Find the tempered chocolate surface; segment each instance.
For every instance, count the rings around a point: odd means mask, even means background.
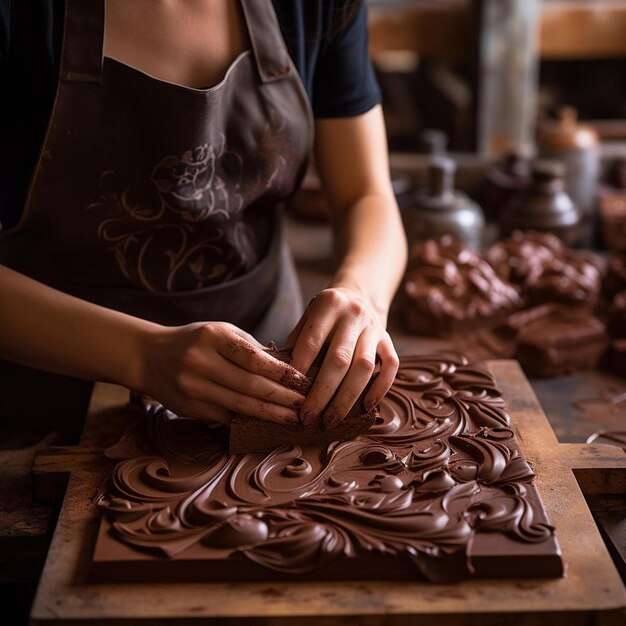
[[[193,420],[173,419],[163,408],[153,404],[108,454],[119,461],[97,503],[104,513],[92,566],[92,578],[112,581],[338,579],[377,579],[418,577],[448,581],[473,576],[561,576],[563,569],[560,553],[533,482],[534,474],[518,448],[503,400],[488,372],[456,354],[404,358],[394,385],[382,404],[380,417],[368,433],[349,441],[305,449],[285,445],[265,454],[231,455],[203,424]]]

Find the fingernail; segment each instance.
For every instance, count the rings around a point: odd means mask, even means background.
[[[323,424],[326,429],[330,430],[336,427],[342,421],[342,417],[335,413],[330,413],[323,416]]]
[[[297,426],[300,425],[300,420],[297,415],[293,415],[295,416],[286,416],[284,419],[285,423],[291,425]]]
[[[312,384],[310,379],[294,369],[293,371],[287,371],[281,380],[282,384],[291,389],[305,395],[308,393]]]
[[[302,399],[297,399],[291,404],[290,408],[297,410],[301,409],[304,404],[304,398],[300,398]]]
[[[310,411],[306,411],[302,412],[301,410],[300,415],[300,419],[301,423],[305,426],[309,426],[310,425],[315,421],[315,417],[316,417],[314,413]]]

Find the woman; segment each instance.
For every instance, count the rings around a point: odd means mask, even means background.
[[[235,411],[271,421],[338,424],[364,389],[378,360],[381,372],[365,397],[374,406],[387,391],[397,371],[397,356],[385,327],[388,308],[405,263],[406,245],[388,175],[385,134],[378,93],[367,56],[366,11],[361,2],[270,0],[67,0],[64,14],[55,0],[32,3],[2,0],[2,69],[7,97],[3,117],[0,204],[0,357],[0,417],[5,421],[80,413],[91,386],[76,379],[111,381],[154,397],[175,412],[207,420],[226,420]],[[332,282],[301,311],[292,261],[283,241],[276,205],[298,187],[313,140],[317,164],[330,203],[340,263]],[[314,387],[305,398],[288,383],[306,372],[325,342],[331,343]],[[261,344],[272,340],[293,346],[293,369],[263,352]],[[47,87],[58,74],[56,95]]]

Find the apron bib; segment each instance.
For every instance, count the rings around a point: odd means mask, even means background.
[[[312,143],[313,125],[310,104],[283,40],[271,0],[240,0],[251,47],[236,58],[220,83],[208,89],[196,89],[160,80],[117,61],[103,57],[104,0],[68,0],[58,88],[50,122],[20,222],[15,228],[0,233],[0,263],[67,293],[104,306],[167,325],[179,325],[197,321],[228,321],[254,334],[261,342],[284,341],[303,310],[292,260],[284,242],[278,205],[300,185]],[[0,363],[0,419],[16,416],[38,420],[57,412],[49,395],[44,406],[29,409],[15,384],[31,397],[46,395],[46,378],[57,389],[60,378],[5,363]],[[87,383],[64,380],[63,387],[75,385],[79,396]]]

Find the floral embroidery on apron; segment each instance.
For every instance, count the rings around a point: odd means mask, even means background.
[[[226,149],[226,139],[223,134],[219,145],[204,143],[178,156],[172,155],[162,158],[153,169],[149,179],[117,191],[115,170],[105,171],[100,177],[100,197],[86,208],[105,215],[97,225],[98,236],[108,244],[118,266],[126,278],[153,293],[176,291],[177,276],[186,275],[185,285],[191,284],[197,289],[224,281],[250,268],[255,258],[252,242],[245,223],[239,220],[245,199],[238,191],[244,161],[240,155]],[[230,180],[228,186],[216,167],[223,161],[228,161]],[[225,227],[197,228],[197,222],[223,220]],[[160,267],[166,261],[166,266],[159,274],[160,282],[151,276],[150,268]],[[231,238],[223,237],[227,230]]]

